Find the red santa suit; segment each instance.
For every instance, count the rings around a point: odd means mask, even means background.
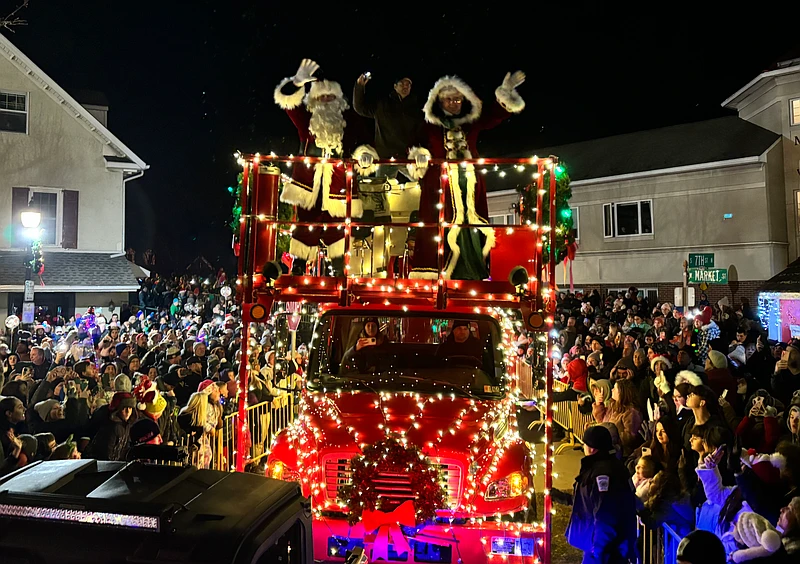
[[[414,147],[409,152],[409,159],[415,159],[419,155],[452,160],[444,170],[438,164],[425,174],[425,169],[410,164],[409,173],[421,178],[420,221],[437,224],[439,217],[440,180],[443,173],[449,177],[446,183],[444,220],[448,223],[489,224],[487,196],[483,175],[477,174],[473,164],[461,165],[463,159],[475,159],[479,157],[476,148],[480,132],[497,126],[512,114],[523,110],[525,103],[513,88],[500,87],[495,91],[497,101],[484,110],[482,102],[469,86],[458,77],[446,76],[437,81],[429,94],[424,110],[426,123],[421,147]],[[420,228],[417,233],[410,278],[438,279],[437,228]],[[450,278],[462,257],[459,239],[460,228],[452,227],[447,230],[445,250],[444,277]],[[464,97],[462,113],[456,116],[447,115],[440,106],[438,99],[442,91],[459,91]],[[495,242],[493,229],[481,228],[483,243],[480,252],[484,261]]]
[[[329,228],[299,226],[293,231],[289,253],[308,262],[318,259],[320,244],[328,248],[328,258],[342,257],[344,253],[344,230],[336,227],[346,215],[346,170],[343,165],[327,162],[314,164],[295,163],[292,168],[292,180],[284,182],[279,200],[297,206],[297,222],[330,223]],[[358,123],[359,117],[350,110],[338,83],[325,80],[313,82],[307,95],[303,86],[298,87],[293,82],[293,78],[285,78],[275,89],[274,96],[276,103],[285,110],[297,129],[301,145],[299,154],[303,156],[338,158],[356,146],[357,132],[349,133],[346,127],[348,121]],[[353,191],[351,205],[351,217],[360,217],[364,210],[357,192],[357,184],[353,182]],[[318,102],[317,98],[323,95],[332,95],[336,98],[330,102]]]

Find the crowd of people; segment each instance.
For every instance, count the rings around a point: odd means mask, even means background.
[[[597,290],[586,296],[560,295],[556,334],[562,356],[557,376],[568,388],[555,393],[554,402],[577,402],[580,411],[594,418],[583,439],[585,454],[572,498],[573,510],[567,536],[570,543],[585,552],[585,562],[626,562],[635,552],[637,518],[652,529],[667,524],[682,537],[695,530],[707,531],[721,539],[727,561],[790,562],[800,558],[800,342],[770,341],[746,299],[736,308],[725,297],[712,306],[705,298],[698,307],[684,313],[667,303],[651,303],[634,287],[625,292],[602,296]],[[531,359],[534,342],[523,333],[517,337],[518,355]]]
[[[146,305],[141,309],[124,305],[120,313],[107,317],[91,309],[68,320],[42,321],[31,330],[3,336],[0,342],[0,476],[35,461],[86,457],[117,462],[135,456],[137,447],[162,445],[191,454],[193,463],[202,468],[210,467],[213,437],[220,432],[223,417],[236,410],[238,390],[236,382],[241,346],[241,322],[233,302],[219,294],[220,281],[154,277],[142,281],[139,299]],[[251,379],[249,403],[253,404],[287,395],[275,385],[280,372],[301,373],[305,357],[298,354],[277,371],[272,345],[272,330],[268,325],[253,326],[252,340],[259,353],[260,373]]]

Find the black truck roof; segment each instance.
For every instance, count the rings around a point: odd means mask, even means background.
[[[299,485],[244,473],[231,473],[187,467],[100,461],[87,459],[42,462],[30,465],[0,479],[0,553],[3,561],[22,564],[138,562],[228,563],[311,562],[311,519],[308,501],[301,497]]]

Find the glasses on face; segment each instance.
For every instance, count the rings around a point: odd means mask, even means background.
[[[444,103],[455,104],[462,104],[463,102],[463,98],[459,97],[446,97],[442,99]]]

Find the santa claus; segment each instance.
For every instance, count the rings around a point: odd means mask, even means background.
[[[360,118],[350,111],[339,83],[327,80],[319,80],[313,76],[320,68],[313,60],[304,59],[294,76],[282,80],[275,89],[274,98],[279,107],[285,110],[296,127],[301,142],[299,154],[304,156],[330,158],[341,157],[355,147],[359,132],[349,133],[346,128],[348,120],[357,123]],[[346,217],[346,171],[343,165],[326,162],[314,164],[297,164],[293,167],[292,180],[285,182],[280,197],[281,201],[297,206],[297,222],[331,223],[331,227],[299,227],[293,232],[289,253],[302,261],[317,261],[321,246],[327,248],[327,256],[332,259],[342,257],[344,253],[344,231],[334,225],[340,222],[333,219]],[[363,208],[354,183],[351,204],[351,217],[361,217]],[[307,94],[304,86],[311,83]]]
[[[502,85],[495,90],[496,102],[484,111],[482,101],[464,81],[454,76],[446,76],[437,81],[430,92],[423,110],[426,122],[421,146],[410,149],[409,158],[418,162],[409,166],[409,173],[420,180],[422,190],[420,202],[420,221],[435,224],[439,220],[440,176],[436,171],[426,174],[427,168],[426,159],[431,157],[452,160],[441,173],[447,176],[445,199],[445,221],[450,224],[464,223],[489,225],[487,195],[482,175],[477,175],[472,164],[463,165],[463,160],[479,158],[476,148],[479,132],[497,126],[512,114],[524,110],[525,103],[515,89],[525,81],[525,73],[519,71],[506,75]],[[452,226],[448,231],[443,274],[444,278],[481,280],[490,277],[485,258],[496,242],[492,228],[463,229]],[[436,279],[439,275],[436,228],[423,228],[417,234],[410,278]]]

